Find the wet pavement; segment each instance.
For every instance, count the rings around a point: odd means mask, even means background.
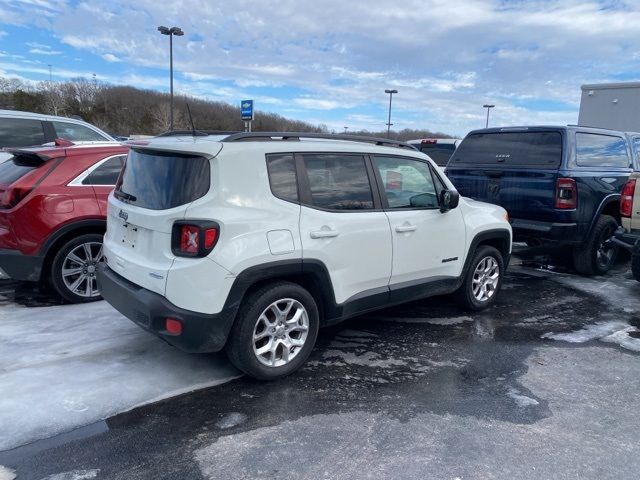
[[[225,384],[144,406],[59,436],[0,453],[0,465],[15,472],[17,479],[52,480],[79,479],[285,479],[436,478],[440,479],[543,478],[638,478],[640,467],[640,419],[636,414],[640,389],[640,283],[631,280],[624,264],[606,278],[589,279],[537,268],[512,267],[495,307],[478,314],[465,314],[447,297],[424,300],[357,318],[321,331],[317,346],[306,366],[299,372],[279,382],[261,383],[244,377]],[[46,304],[45,296],[32,300]],[[24,292],[11,300],[18,303]]]

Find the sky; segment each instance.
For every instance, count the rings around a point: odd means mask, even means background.
[[[100,81],[162,91],[169,91],[169,39],[156,31],[159,25],[182,27],[186,35],[174,38],[174,89],[179,93],[238,105],[242,99],[255,99],[255,108],[337,130],[385,130],[390,100],[384,89],[394,89],[392,116],[393,129],[426,129],[462,136],[472,129],[485,127],[486,103],[494,104],[490,125],[577,124],[581,84],[640,80],[640,1],[545,0],[229,0],[222,2],[207,0],[83,0],[0,0],[0,75],[33,81],[48,80],[50,67],[54,82],[77,77],[96,78]]]

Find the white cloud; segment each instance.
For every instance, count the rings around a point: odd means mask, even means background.
[[[52,56],[59,55],[63,52],[51,50],[46,49],[34,48],[29,50],[29,53],[39,55],[48,55]]]
[[[102,58],[106,61],[111,63],[116,62],[120,62],[121,60],[116,56],[110,53],[107,53],[102,55]]]
[[[384,122],[388,100],[384,88],[397,88],[393,110],[395,127],[414,126],[462,134],[483,124],[483,101],[498,104],[491,117],[497,122],[530,123],[576,122],[581,83],[639,77],[640,38],[635,31],[640,21],[640,3],[604,0],[534,0],[511,2],[500,0],[404,0],[401,5],[392,0],[373,0],[359,3],[329,0],[301,3],[295,0],[238,0],[226,3],[186,0],[172,7],[155,0],[127,0],[68,2],[64,0],[20,2],[9,0],[0,7],[0,23],[43,25],[60,41],[80,51],[99,55],[110,64],[111,76],[120,84],[127,78],[146,88],[167,88],[166,78],[158,79],[143,68],[168,69],[168,40],[154,29],[169,18],[184,29],[186,36],[173,39],[177,91],[236,103],[239,97],[262,98],[279,113],[289,112],[302,118],[366,128]],[[561,104],[559,108],[535,106]],[[40,45],[31,48],[54,51]],[[336,117],[346,109],[346,118]]]

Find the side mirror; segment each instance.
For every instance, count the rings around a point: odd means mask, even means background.
[[[460,197],[458,192],[454,190],[442,190],[440,194],[440,210],[442,214],[450,210],[454,209],[458,206]]]

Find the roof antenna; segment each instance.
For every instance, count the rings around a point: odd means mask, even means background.
[[[186,103],[187,110],[189,115],[190,122],[192,127],[192,134],[194,138],[196,135],[196,131],[192,117],[192,115],[188,103]]]

